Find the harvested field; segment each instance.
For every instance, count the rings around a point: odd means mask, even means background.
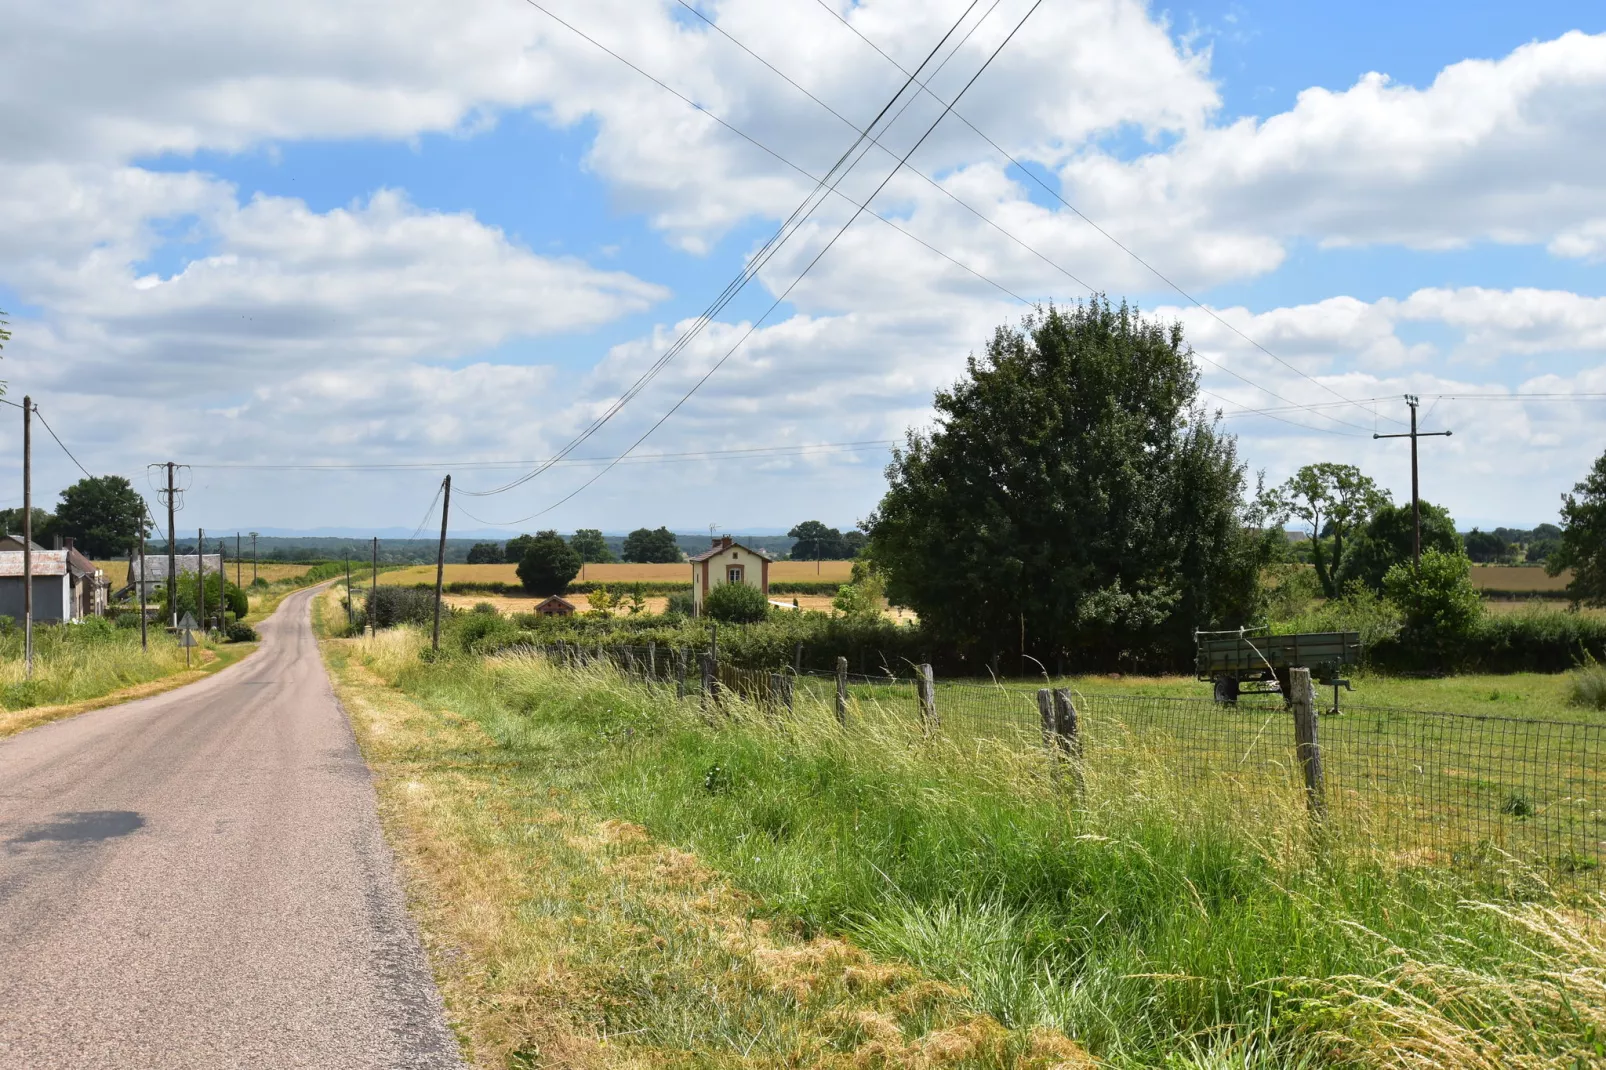
[[[576,581],[609,583],[654,582],[691,584],[691,567],[687,562],[663,564],[588,564]],[[851,561],[820,561],[818,573],[814,562],[778,561],[770,565],[770,582],[795,581],[848,582],[851,577]],[[511,564],[487,564],[483,565],[449,564],[445,567],[445,582],[503,583],[517,584],[516,566]],[[382,574],[382,582],[406,585],[433,582],[436,573],[434,565],[423,565]]]
[[[530,612],[541,599],[523,595],[445,594],[446,604],[456,608],[469,609],[478,604],[488,603],[496,607],[501,614],[508,615]],[[824,612],[831,612],[833,599],[825,595],[775,595],[773,601],[791,604],[795,598],[800,609]],[[884,611],[889,618],[899,623],[916,621],[916,617],[910,610],[889,608]],[[648,613],[661,614],[666,611],[668,599],[664,597],[646,597],[645,601]],[[570,594],[563,596],[583,613],[591,608],[589,597],[584,594]],[[628,612],[621,608],[615,615],[625,616]]]
[[[1560,592],[1566,588],[1572,577],[1571,571],[1565,571],[1556,576],[1550,576],[1542,567],[1520,566],[1476,565],[1471,570],[1470,577],[1473,584],[1481,590],[1508,591]]]
[[[257,565],[257,575],[268,582],[299,577],[308,571],[310,566],[303,564],[272,562],[262,562]],[[127,584],[128,563],[126,559],[95,561],[96,566],[104,571],[111,583],[114,592]],[[252,568],[250,561],[245,561],[240,574],[247,584],[251,583]],[[227,565],[229,577],[232,581],[236,574],[234,562],[230,560]]]

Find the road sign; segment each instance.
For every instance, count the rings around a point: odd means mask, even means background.
[[[187,632],[197,627],[197,623],[194,617],[190,612],[186,612],[178,623],[178,627]]]
[[[189,628],[186,627],[180,640],[180,645],[187,648],[197,646],[198,642]]]

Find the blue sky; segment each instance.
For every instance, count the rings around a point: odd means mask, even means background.
[[[523,4],[462,9],[358,4],[335,15],[298,0],[276,13],[231,20],[183,9],[73,24],[18,5],[19,37],[52,46],[0,57],[0,92],[52,105],[20,116],[0,155],[0,296],[17,332],[2,367],[13,393],[33,392],[87,466],[134,473],[169,456],[201,466],[189,512],[208,527],[411,527],[447,467],[470,489],[516,473],[474,466],[537,459],[563,447],[643,371],[808,191],[801,178]],[[1290,406],[1287,422],[1232,416],[1247,461],[1276,480],[1309,460],[1348,459],[1403,494],[1402,454],[1362,433],[1404,413],[1390,400],[1323,409],[1332,400],[1478,392],[1606,392],[1605,195],[1597,133],[1606,105],[1606,14],[1598,4],[1224,4],[1148,7],[1127,0],[1049,1],[959,109],[1123,241],[1283,361],[1267,357],[1166,287],[949,119],[874,204],[901,227],[1018,293],[1077,299],[1079,288],[930,186],[928,177],[1080,279],[1186,323],[1214,404],[1232,410]],[[929,419],[929,400],[997,324],[1024,310],[880,222],[861,218],[755,335],[640,450],[647,454],[892,440]],[[850,525],[875,506],[884,452],[822,451],[621,467],[555,509],[595,469],[557,469],[503,495],[464,502],[465,515],[524,526],[783,528],[810,516]],[[553,3],[554,10],[806,169],[822,171],[849,136],[841,123],[671,3]],[[1425,490],[1467,525],[1540,523],[1603,446],[1598,402],[1441,402],[1430,418],[1466,429],[1424,467]],[[868,119],[901,76],[809,0],[728,0],[704,12],[846,115]],[[733,344],[847,217],[833,201],[658,379],[574,455],[610,456],[630,445]],[[914,63],[964,5],[881,0],[839,10],[903,62]],[[1029,5],[1005,0],[943,72],[959,84]],[[863,198],[885,174],[887,159],[873,151],[842,188]],[[341,474],[228,465],[424,465]],[[923,128],[922,101],[883,138],[904,146]],[[70,482],[71,464],[45,456],[41,486]]]

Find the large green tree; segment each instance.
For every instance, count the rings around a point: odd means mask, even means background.
[[[1374,513],[1363,528],[1356,532],[1347,549],[1338,579],[1340,590],[1357,580],[1374,591],[1381,592],[1389,569],[1397,564],[1410,564],[1413,556],[1414,519],[1411,506],[1408,502],[1401,505],[1384,505]],[[1420,503],[1423,553],[1430,550],[1452,555],[1462,554],[1462,540],[1447,509],[1424,501]]]
[[[582,563],[579,554],[554,531],[539,532],[529,543],[516,571],[522,585],[528,593],[538,596],[547,596],[561,594],[580,569]]]
[[[56,511],[57,534],[73,537],[77,548],[89,557],[102,559],[125,556],[138,545],[141,535],[148,532],[144,502],[129,480],[121,476],[109,475],[83,479],[63,490]]]
[[[1388,497],[1355,466],[1323,462],[1303,467],[1279,487],[1265,493],[1262,498],[1267,514],[1279,524],[1295,518],[1304,524],[1311,540],[1312,560],[1325,597],[1332,598],[1339,596],[1348,540],[1369,522],[1373,515],[1389,504]]]
[[[1564,494],[1561,515],[1563,523],[1560,539],[1544,560],[1546,571],[1553,576],[1568,568],[1574,572],[1567,591],[1574,602],[1606,607],[1606,453],[1594,463],[1589,475],[1574,487],[1572,493]]]
[[[31,528],[33,541],[47,548],[58,529],[56,517],[46,510],[36,506],[31,511],[32,524]],[[20,537],[23,531],[23,509],[19,506],[14,508],[0,509],[0,534],[8,534]]]
[[[503,563],[505,554],[503,546],[494,542],[481,542],[473,545],[467,552],[467,564],[494,564]]]
[[[676,537],[665,526],[657,529],[641,528],[631,532],[626,538],[622,548],[623,561],[637,563],[670,563],[682,561],[682,556]]]
[[[815,561],[843,559],[852,555],[847,553],[843,535],[840,531],[815,519],[798,524],[788,532],[788,537],[795,540],[790,550],[790,557],[795,560]]]
[[[534,541],[536,537],[526,533],[509,540],[505,547],[505,557],[507,563],[517,564],[521,563],[529,547]]]
[[[580,556],[583,563],[607,563],[614,561],[614,556],[608,546],[600,529],[578,529],[570,539],[569,544]]]
[[[964,380],[936,395],[937,427],[928,433],[912,431],[886,471],[891,486],[868,523],[871,556],[887,574],[889,600],[913,608],[936,635],[980,655],[1018,651],[1046,660],[1064,651],[1084,665],[1185,660],[1194,628],[1242,625],[1257,613],[1262,545],[1245,502],[1244,472],[1234,444],[1197,405],[1197,375],[1180,324],[1165,325],[1101,298],[1068,310],[1053,308],[997,330],[981,357],[971,356]]]

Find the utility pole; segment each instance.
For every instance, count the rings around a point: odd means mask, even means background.
[[[348,619],[348,632],[354,623],[354,608],[353,604],[350,560],[348,552],[345,558],[346,588],[346,607]]]
[[[1450,437],[1452,432],[1448,430],[1440,432],[1418,432],[1417,413],[1420,398],[1415,395],[1404,395],[1405,400],[1410,409],[1410,433],[1386,434],[1373,433],[1374,440],[1383,439],[1409,438],[1411,442],[1411,472],[1413,523],[1413,569],[1419,571],[1420,566],[1421,536],[1418,455],[1417,441],[1419,437]]]
[[[371,584],[368,614],[372,634],[377,638],[377,626],[375,613],[377,598],[377,570],[378,538],[373,536],[372,545],[372,563]]]
[[[236,538],[236,586],[243,589],[243,564],[241,554],[241,535],[237,531]]]
[[[258,578],[257,549],[257,541],[258,533],[253,531],[249,534],[252,540],[253,556],[253,584],[254,586]]]
[[[178,619],[176,597],[177,593],[176,578],[177,574],[176,557],[175,504],[176,497],[174,481],[175,465],[172,461],[166,463],[167,474],[168,550],[168,571],[167,580],[170,615],[170,625],[176,630]]]
[[[25,396],[23,403],[23,568],[25,676],[31,680],[33,668],[32,622],[33,618],[33,590],[31,566],[32,529],[31,520],[31,396]]]
[[[198,610],[200,626],[204,635],[207,630],[207,624],[204,581],[205,577],[204,568],[204,529],[198,529],[198,535],[196,548],[198,583]]]
[[[146,548],[147,534],[144,529],[144,523],[149,514],[147,505],[145,517],[141,519],[140,528],[138,584],[140,596],[140,622],[142,651],[148,651],[148,624],[146,615],[147,605],[146,587],[147,581]]]
[[[439,647],[441,605],[443,592],[444,556],[446,545],[448,526],[451,478],[449,473],[443,480],[444,495],[442,509],[442,519],[437,558],[437,574],[435,590],[435,600],[432,643],[432,649],[437,652]]]

